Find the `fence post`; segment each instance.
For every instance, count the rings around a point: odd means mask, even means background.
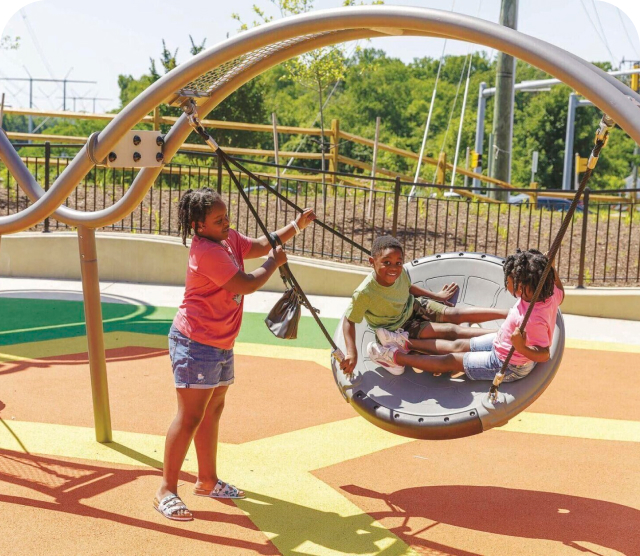
[[[400,192],[401,184],[400,177],[396,177],[394,189],[394,200],[393,215],[392,234],[395,238],[397,234],[397,229],[399,208],[399,204]]]
[[[153,115],[153,130],[156,131],[160,131],[160,125],[161,119],[160,108],[161,107],[157,106],[154,108]]]
[[[216,156],[217,160],[217,191],[220,195],[222,192],[222,176],[223,176],[222,172],[223,168],[221,155],[217,154]]]
[[[49,189],[50,183],[50,179],[49,175],[50,167],[51,145],[49,141],[45,141],[45,167],[44,186],[45,194]],[[44,221],[44,228],[43,233],[50,233],[50,220],[48,216]]]
[[[445,181],[446,173],[446,152],[440,152],[437,164],[436,179],[436,184],[440,185],[444,185]]]
[[[537,203],[538,195],[537,191],[538,187],[538,183],[536,182],[532,182],[530,183],[530,187],[534,192],[530,196],[530,201],[532,204],[534,209],[537,208]]]
[[[581,237],[578,282],[577,288],[584,289],[584,273],[586,253],[587,232],[590,189],[587,187],[584,192],[583,199],[583,217]],[[594,255],[595,257],[595,250]]]
[[[338,172],[339,156],[340,128],[339,121],[338,119],[332,119],[331,124],[332,139],[331,150],[331,155],[329,161],[329,170],[332,172]],[[331,174],[330,179],[330,183],[335,184],[336,182],[336,176]]]

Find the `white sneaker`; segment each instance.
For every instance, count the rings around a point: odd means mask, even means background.
[[[367,352],[371,360],[376,363],[385,368],[389,373],[397,376],[403,374],[405,369],[404,366],[397,365],[394,360],[394,357],[399,348],[395,346],[384,347],[386,346],[381,346],[375,342],[370,342],[367,347]]]
[[[392,346],[396,346],[401,350],[408,353],[408,343],[409,337],[408,333],[401,329],[396,331],[392,331],[382,328],[378,328],[376,331],[376,335],[381,345],[387,347]]]

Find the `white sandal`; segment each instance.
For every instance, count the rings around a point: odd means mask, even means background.
[[[154,508],[165,517],[171,520],[180,521],[190,521],[194,519],[192,514],[177,494],[169,494],[159,502],[157,498],[154,498],[153,503]],[[180,511],[188,513],[181,515],[176,515]]]
[[[245,493],[234,486],[219,480],[218,480],[216,485],[212,490],[208,490],[200,488],[194,488],[193,494],[197,496],[201,496],[213,498],[228,499],[245,499]]]

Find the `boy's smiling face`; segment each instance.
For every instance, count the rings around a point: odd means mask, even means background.
[[[369,257],[369,261],[374,269],[376,281],[381,285],[387,287],[393,285],[400,275],[403,269],[404,258],[402,250],[395,248],[389,248],[380,252],[374,257]]]

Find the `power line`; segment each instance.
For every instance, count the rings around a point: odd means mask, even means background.
[[[597,21],[603,37],[606,46],[609,53],[612,57],[613,58],[614,57],[607,39],[599,14],[595,0],[591,0],[595,13]]]
[[[634,43],[631,38],[625,24],[624,20],[623,20],[621,11],[619,8],[615,8],[617,9],[617,13],[623,29],[629,43],[633,49],[637,57],[640,58],[640,54]]]
[[[20,12],[28,32],[41,60],[47,71],[52,79],[55,79],[55,76],[47,60],[37,39],[37,37],[32,27],[24,9],[21,9]]]
[[[604,35],[600,31],[593,20],[587,8],[584,0],[580,0],[583,8],[588,18],[590,23],[603,44],[606,48],[609,54],[611,62],[615,65],[617,62],[615,57],[612,52]],[[599,20],[598,12],[596,8],[596,16],[598,16],[598,22]]]

